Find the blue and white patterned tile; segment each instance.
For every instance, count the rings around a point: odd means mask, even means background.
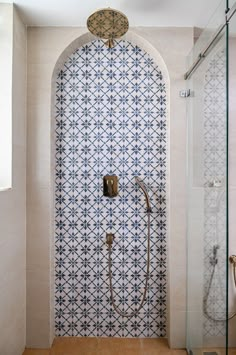
[[[166,214],[165,209],[166,179],[165,175],[166,165],[166,101],[165,84],[159,69],[148,55],[136,46],[124,41],[119,41],[116,47],[109,52],[99,40],[85,45],[70,56],[59,74],[57,82],[56,121],[56,157],[55,194],[56,235],[55,242],[56,272],[56,335],[92,336],[165,336],[165,322],[159,330],[160,323],[149,326],[148,319],[154,308],[157,315],[166,311],[166,289],[164,285],[166,281]],[[145,264],[147,224],[147,217],[145,203],[141,192],[135,184],[134,176],[140,176],[151,189],[150,192],[153,211],[151,218],[151,252],[152,258],[150,285],[155,286],[156,294],[150,292],[141,314],[133,319],[124,320],[111,308],[108,278],[108,250],[105,244],[105,234],[112,231],[116,236],[112,252],[112,268],[114,288],[124,310],[137,295],[137,281],[141,284],[145,274]],[[119,196],[113,200],[102,196],[102,176],[116,173],[119,177]]]
[[[132,337],[143,338],[147,337],[147,321],[146,317],[143,316],[143,314],[139,314],[141,315],[135,316],[125,321],[124,337]],[[156,334],[156,337],[158,337],[158,334]]]

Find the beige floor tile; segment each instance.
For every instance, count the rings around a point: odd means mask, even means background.
[[[120,353],[120,354],[129,355],[143,355],[143,354],[142,350],[128,349],[130,350],[126,350]]]
[[[49,349],[45,350],[31,349],[25,349],[24,353],[22,354],[25,355],[50,355],[50,351]]]
[[[35,350],[29,349],[22,355],[186,355],[185,350],[170,350],[166,339],[148,339],[126,338],[89,338],[67,337],[61,337],[54,340],[51,350]]]
[[[147,339],[140,339],[141,343],[141,349],[146,349],[158,351],[164,351],[164,350],[168,351],[170,350],[168,346],[167,340],[165,339],[160,339],[151,338]]]
[[[172,350],[172,355],[187,355],[187,351],[183,349],[178,349],[180,350],[175,349],[177,350]]]
[[[98,347],[98,338],[83,338],[73,337],[70,337],[66,338],[56,338],[53,343],[52,347],[52,351],[53,350],[57,352],[64,352],[73,353],[77,351],[83,352],[87,351],[87,352],[96,350]],[[66,353],[64,354],[67,355]]]

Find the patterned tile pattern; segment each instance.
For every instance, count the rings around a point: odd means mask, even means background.
[[[204,99],[204,169],[205,191],[204,203],[205,209],[204,213],[205,217],[204,254],[204,290],[207,291],[213,267],[210,263],[210,259],[213,255],[213,247],[217,245],[220,247],[218,251],[218,261],[208,301],[208,312],[214,319],[225,319],[226,315],[226,264],[225,260],[226,250],[226,192],[225,187],[226,165],[226,83],[226,55],[224,50],[219,50],[210,61],[205,78]],[[225,335],[226,327],[225,322],[211,321],[205,317],[204,322],[204,335],[207,337]],[[213,180],[222,180],[222,187],[217,188],[209,187]]]
[[[57,336],[103,336],[132,337],[162,337],[166,335],[166,201],[166,88],[161,71],[148,54],[130,43],[122,40],[113,49],[108,50],[99,39],[80,48],[67,59],[57,78],[55,128],[56,138],[55,207],[55,252],[56,264],[55,319]],[[134,310],[140,301],[144,286],[146,258],[147,217],[144,196],[135,183],[134,176],[141,176],[149,190],[153,211],[151,219],[151,272],[148,295],[145,305],[139,314],[131,319],[123,318],[116,314],[111,306],[108,279],[108,252],[105,243],[106,232],[114,232],[116,237],[113,245],[112,260],[113,279],[117,305],[124,310]],[[104,197],[102,192],[103,176],[117,174],[119,178],[119,196],[111,199]]]

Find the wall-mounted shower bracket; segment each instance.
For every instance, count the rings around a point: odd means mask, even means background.
[[[110,233],[106,233],[106,245],[107,243],[110,247],[113,243],[113,241],[115,237],[114,234]]]
[[[218,179],[214,179],[216,180],[212,180],[209,184],[208,186],[211,187],[213,187],[217,188],[222,187],[222,180]]]
[[[190,89],[187,89],[179,91],[179,97],[184,98],[190,97],[191,95],[191,93]]]

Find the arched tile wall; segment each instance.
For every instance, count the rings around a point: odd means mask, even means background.
[[[55,316],[56,336],[88,336],[159,337],[166,336],[166,292],[167,288],[166,251],[166,175],[167,171],[166,156],[167,139],[166,120],[166,85],[159,67],[147,53],[129,42],[121,39],[113,49],[108,50],[100,40],[96,40],[81,47],[68,57],[58,76],[56,84],[55,131],[55,265]],[[134,176],[141,176],[149,190],[153,210],[151,220],[151,272],[147,300],[139,315],[131,318],[123,318],[116,314],[111,306],[108,279],[108,252],[105,243],[106,232],[114,232],[116,237],[113,247],[112,257],[113,280],[117,305],[124,310],[134,310],[140,301],[144,286],[146,262],[147,215],[144,197],[135,183]],[[102,196],[102,177],[110,174],[116,174],[119,178],[119,196],[112,199]]]

